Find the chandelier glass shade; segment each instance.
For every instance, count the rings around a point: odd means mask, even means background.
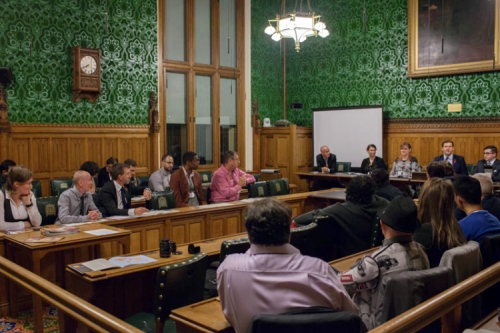
[[[326,25],[320,21],[321,16],[313,13],[307,13],[293,12],[293,13],[282,16],[277,15],[275,19],[268,20],[269,26],[265,29],[265,33],[271,36],[274,41],[279,41],[283,38],[292,38],[295,43],[295,49],[298,53],[300,50],[300,43],[304,41],[309,37],[313,36],[317,37],[318,36],[325,38],[329,35],[329,31],[326,29]]]

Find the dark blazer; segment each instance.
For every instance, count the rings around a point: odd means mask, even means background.
[[[115,185],[113,181],[108,181],[100,190],[98,194],[99,200],[99,209],[103,215],[109,216],[120,215],[128,216],[128,209],[130,208],[131,200],[131,193],[127,190],[125,194],[127,201],[126,208],[122,209],[117,209],[118,202],[116,190]]]
[[[331,153],[328,159],[328,165],[325,164],[325,160],[321,154],[316,155],[316,162],[317,166],[313,167],[313,171],[317,171],[321,172],[321,168],[326,166],[330,169],[330,173],[334,173],[337,171],[336,160],[336,155]]]
[[[171,175],[170,183],[170,187],[173,192],[175,197],[176,207],[188,207],[189,194],[190,194],[188,181],[184,173],[184,169],[180,168]],[[203,193],[202,183],[201,176],[195,170],[194,173],[193,179],[195,190],[196,195],[201,206],[207,203],[206,202]]]
[[[97,187],[101,188],[102,187],[108,182],[110,182],[110,176],[108,172],[106,171],[106,167],[104,167],[100,169],[98,173],[98,178]]]
[[[387,170],[388,168],[384,160],[376,155],[372,165],[370,167],[370,160],[371,159],[367,158],[362,161],[361,168],[361,172],[366,174],[367,173],[372,171],[377,168],[381,168]]]
[[[468,171],[466,165],[466,163],[464,157],[457,155],[453,154],[453,167],[456,174],[466,175],[467,176],[468,175]],[[443,154],[439,156],[435,157],[434,161],[438,162],[444,160]]]
[[[495,182],[499,182],[500,180],[500,160],[496,159],[492,167],[492,181]],[[479,160],[473,169],[472,174],[479,173],[484,173],[485,165],[488,163],[484,160]]]

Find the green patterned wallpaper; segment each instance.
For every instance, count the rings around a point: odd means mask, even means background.
[[[391,118],[450,117],[477,116],[498,116],[500,105],[500,73],[496,72],[413,79],[407,78],[407,0],[366,1],[367,23],[366,33],[363,32],[363,0],[311,0],[312,10],[321,15],[331,34],[326,38],[310,38],[301,44],[301,53],[294,52],[292,40],[287,40],[287,104],[294,102],[303,102],[303,110],[297,112],[297,120],[294,111],[287,110],[288,119],[297,124],[311,126],[311,108],[366,105],[384,105],[385,116]],[[280,64],[282,55],[279,43],[273,41],[263,31],[267,24],[267,19],[280,12],[281,0],[252,0],[252,100],[258,99],[261,117],[270,117],[272,123],[283,116],[283,101],[280,97],[283,73]],[[447,113],[448,103],[463,103],[462,113]],[[295,3],[289,0],[287,9],[292,10]]]
[[[139,124],[148,124],[148,100],[151,91],[157,91],[157,7],[156,0],[40,0],[34,1],[2,0],[0,15],[0,66],[10,66],[16,81],[7,88],[10,122],[35,123]],[[72,53],[71,47],[77,45],[87,48],[101,48],[102,93],[96,103],[92,104],[86,99],[77,103],[73,103]],[[105,20],[106,7],[109,14],[107,34]],[[30,38],[33,42],[30,58]]]

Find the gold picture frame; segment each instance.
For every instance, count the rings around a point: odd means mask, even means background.
[[[408,0],[408,77],[412,78],[492,71],[500,70],[500,0],[433,0]],[[476,11],[467,11],[467,14],[480,15],[481,10],[488,16],[488,20],[471,20],[469,26],[458,18],[453,11],[453,6],[470,6],[471,2],[476,5]],[[452,42],[447,42],[445,34],[441,38],[430,28],[425,31],[419,31],[425,22],[419,22],[419,18],[427,21],[427,27],[438,26],[436,30],[463,31],[449,38]],[[484,25],[493,26],[494,31],[488,35],[484,33]],[[462,47],[472,40],[478,47],[470,48]],[[446,4],[440,12],[439,7]],[[445,7],[452,7],[450,16],[450,10]],[[473,59],[473,57],[486,59]],[[488,9],[494,7],[493,11]]]

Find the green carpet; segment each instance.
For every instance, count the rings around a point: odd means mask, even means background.
[[[20,312],[19,317],[15,318],[8,317],[0,318],[0,333],[5,333],[24,332],[29,333],[34,332],[33,310],[26,311]],[[57,309],[53,308],[45,308],[44,310],[43,319],[44,333],[59,333],[58,320]]]

